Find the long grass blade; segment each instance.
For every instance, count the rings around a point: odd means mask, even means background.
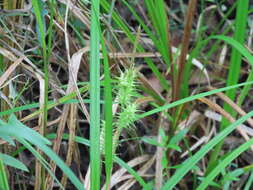
[[[170,104],[166,104],[164,105],[149,111],[142,114],[139,114],[136,119],[137,120],[148,116],[153,114],[158,113],[164,110],[172,108],[177,106],[203,97],[212,95],[217,93],[220,92],[226,91],[231,89],[236,88],[247,85],[252,85],[253,83],[253,81],[249,81],[251,82],[246,82],[235,85],[222,88],[213,90],[211,91],[201,93],[193,96],[187,97],[171,103]]]
[[[140,185],[146,190],[150,190],[150,186],[145,182],[141,176],[139,176],[139,174],[125,162],[117,156],[113,156],[113,161],[120,165],[122,167],[126,169],[129,173],[133,175],[133,176]],[[90,141],[84,138],[77,136],[75,138],[75,142],[88,146],[90,146]],[[47,138],[54,139],[56,138],[56,134],[51,134],[47,135]],[[64,134],[62,138],[64,139],[68,139],[69,137],[69,135],[68,134]]]
[[[99,54],[100,42],[100,35],[99,14],[100,10],[99,7],[99,0],[92,0],[91,5],[91,37],[90,42],[91,40],[90,63],[90,97],[91,101],[90,108],[90,143],[91,141],[90,154],[91,172],[90,181],[92,190],[100,190],[100,175],[101,171],[100,166],[100,58]]]
[[[249,118],[253,116],[253,111],[242,117],[232,124],[226,128],[212,139],[211,141],[204,146],[196,153],[190,158],[183,163],[182,164],[182,165],[176,172],[165,184],[162,189],[163,190],[169,190],[173,189],[178,182],[194,167],[196,163],[200,160],[215,146],[227,136],[237,128],[235,127],[237,127]]]
[[[242,1],[238,1],[236,11],[235,30],[234,39],[240,43],[241,44],[245,43],[244,42],[246,37],[247,21],[248,14],[249,0],[246,0]],[[229,70],[228,76],[226,84],[228,86],[232,85],[237,84],[237,83],[239,79],[240,71],[242,60],[242,55],[236,50],[237,49],[233,47],[230,61]],[[214,150],[212,154],[211,155],[210,161],[206,173],[208,173],[214,165],[223,144],[223,142],[221,142]],[[226,95],[233,101],[234,101],[236,94],[236,89],[233,89],[228,91],[227,90]],[[225,102],[224,106],[224,110],[231,114],[232,116],[236,116],[236,112],[227,104]],[[225,128],[229,123],[224,117],[221,123],[221,130]]]
[[[105,44],[103,38],[102,41],[102,49],[104,60],[103,58],[104,66],[105,86],[104,98],[105,104],[104,103],[105,121],[105,137],[104,141],[105,145],[103,146],[105,149],[105,161],[106,179],[106,188],[109,189],[110,185],[110,181],[112,168],[113,164],[113,122],[112,101],[112,89],[110,73],[109,62],[107,55]]]
[[[6,124],[2,123],[0,126],[0,134],[8,136],[13,137],[18,140],[26,146],[26,142],[28,142],[35,146],[45,153],[50,159],[56,163],[59,168],[68,176],[70,180],[75,186],[78,190],[83,190],[84,188],[82,184],[79,179],[78,179],[70,168],[66,166],[66,165],[55,153],[52,149],[47,146],[52,143],[51,142],[33,130],[27,127],[21,123],[13,116],[11,116],[9,122]],[[35,150],[37,156],[35,157],[43,157],[36,151]]]
[[[202,190],[206,189],[206,188],[218,174],[222,172],[222,170],[224,170],[227,165],[231,164],[231,162],[235,159],[242,153],[248,149],[253,143],[253,139],[251,139],[243,144],[239,147],[233,151],[217,165],[204,179],[198,187],[197,190]]]
[[[39,130],[42,135],[44,135],[46,126],[47,126],[48,114],[47,110],[48,98],[48,85],[49,79],[48,74],[49,76],[48,69],[48,60],[46,43],[45,36],[46,38],[45,29],[45,21],[41,12],[42,7],[41,6],[42,2],[37,0],[32,0],[32,5],[34,10],[38,28],[40,29],[38,30],[39,42],[41,43],[42,49],[43,59],[44,65],[43,63],[44,69],[44,91],[43,110],[43,119]],[[40,163],[36,161],[36,175],[35,190],[39,190],[42,186],[44,186],[45,175],[44,171],[41,167]]]
[[[117,24],[120,29],[123,30],[126,35],[133,44],[135,43],[136,38],[134,34],[132,34],[132,33],[128,27],[124,22],[120,16],[114,11],[112,13],[112,18],[115,23],[116,24]],[[160,81],[163,88],[167,90],[169,89],[169,86],[166,79],[165,78],[161,73],[156,66],[152,61],[151,59],[145,58],[145,60],[150,68],[154,74],[159,80]],[[110,6],[109,3],[105,0],[101,0],[101,5],[109,14],[110,10]],[[145,52],[144,48],[140,45],[138,43],[137,47],[136,47],[139,52]]]

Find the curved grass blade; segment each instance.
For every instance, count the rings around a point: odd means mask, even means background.
[[[138,173],[134,170],[126,163],[118,157],[115,156],[114,159],[115,162],[119,164],[119,165],[127,170],[140,184],[144,189],[145,190],[150,190],[153,188],[151,187],[147,184],[145,182]]]
[[[209,38],[212,39],[217,39],[221,40],[225,42],[231,46],[235,49],[242,55],[246,58],[253,68],[253,57],[249,51],[241,44],[237,41],[232,38],[226,36],[216,35],[218,36],[213,36]],[[243,102],[248,93],[250,89],[250,85],[246,86],[244,86],[238,98],[239,106]],[[252,81],[253,77],[253,71],[252,69],[246,81]]]
[[[206,189],[206,188],[218,174],[222,172],[227,165],[228,165],[242,153],[248,149],[253,143],[253,138],[251,139],[240,146],[233,151],[225,158],[214,168],[212,170],[204,179],[198,187],[197,190],[202,190]]]
[[[77,102],[78,104],[79,100],[73,99],[76,95],[76,92],[71,92],[71,93],[62,97],[56,101],[49,101],[47,107],[48,110],[60,104],[70,103]],[[9,115],[16,112],[25,110],[29,110],[30,109],[39,107],[39,103],[32,103],[23,106],[17,107],[15,107],[11,109],[0,112],[0,116]],[[33,117],[41,113],[44,110],[38,110],[29,115],[29,117]],[[87,91],[89,87],[87,86],[85,86],[79,89],[80,93],[83,93]],[[90,101],[88,100],[84,100],[85,103],[90,103]],[[101,103],[103,103],[102,100]]]
[[[150,188],[149,186],[136,171],[129,166],[128,165],[128,164],[123,161],[123,160],[116,156],[115,157],[114,155],[113,160],[117,163],[122,167],[126,169],[129,173],[133,175],[137,182],[146,190],[150,190]],[[75,142],[88,146],[90,146],[90,141],[84,138],[76,136],[75,138]],[[50,134],[46,136],[51,139],[55,139],[56,138],[56,134]],[[64,134],[62,138],[64,139],[68,139],[69,135],[68,134]]]
[[[120,29],[124,31],[124,32],[128,38],[134,45],[136,38],[134,34],[132,34],[132,33],[128,27],[121,18],[114,10],[112,13],[112,17],[113,21],[117,24]],[[167,81],[165,78],[158,69],[151,59],[145,58],[145,60],[147,63],[147,64],[154,74],[159,80],[163,88],[167,90],[169,89],[169,86]],[[108,14],[110,11],[110,7],[109,3],[105,0],[101,0],[101,5],[106,11]],[[137,47],[136,47],[139,52],[145,52],[143,47],[142,46],[138,44]]]
[[[10,156],[6,154],[1,154],[0,152],[0,159],[2,159],[3,163],[6,165],[22,170],[27,172],[29,171],[28,169],[23,163],[16,159],[11,156]]]
[[[39,152],[34,149],[36,148],[33,148],[31,144],[25,140],[20,138],[17,138],[18,141],[22,144],[24,148],[22,149],[28,149],[36,158],[43,166],[48,172],[51,177],[52,177],[62,190],[64,189],[62,185],[56,177],[52,171],[50,167],[50,164],[43,158]]]
[[[164,104],[166,105],[161,106],[150,111],[146,112],[142,114],[139,114],[136,119],[137,120],[153,114],[158,113],[164,110],[169,109],[174,107],[197,99],[200,98],[207,96],[209,96],[215,94],[219,92],[221,92],[235,88],[242,87],[240,86],[252,85],[253,83],[253,81],[249,81],[251,82],[246,82],[235,85],[222,88],[213,90],[206,92],[201,93],[196,95],[181,99],[177,101],[173,102],[169,104]]]
[[[251,171],[250,175],[245,186],[244,185],[244,190],[250,190],[251,187],[253,183],[253,171]]]
[[[249,4],[248,0],[244,1],[239,1],[238,3],[236,21],[235,40],[231,38],[224,36],[214,36],[210,38],[219,39],[225,41],[225,42],[233,47],[232,52],[229,69],[228,78],[226,84],[228,86],[235,84],[237,84],[238,80],[239,80],[240,70],[242,60],[242,56],[243,56],[248,60],[251,65],[253,64],[252,60],[253,58],[246,49],[242,45],[244,41],[245,37],[246,24],[247,12],[243,11],[243,13],[238,9],[242,8],[243,3],[247,9],[244,10],[248,10],[247,6]],[[215,163],[218,157],[223,144],[222,140],[215,148],[212,153],[207,167],[206,174],[206,175],[211,171],[214,166],[215,168]],[[224,109],[234,117],[236,117],[236,113],[226,102],[224,105]],[[232,89],[228,91],[227,90],[226,94],[232,101],[235,99],[236,91],[236,89]],[[221,124],[221,130],[225,128],[229,123],[228,119],[223,118]],[[243,92],[244,97],[246,97],[247,90],[250,86],[246,87],[248,88],[244,88]],[[242,17],[241,16],[245,19],[243,20],[239,20],[237,19]],[[248,76],[252,78],[252,74]],[[239,26],[243,26],[240,29]],[[240,97],[240,101],[244,101],[241,99]]]
[[[176,172],[165,184],[162,188],[162,190],[169,190],[173,189],[180,180],[194,167],[196,163],[200,160],[215,146],[227,136],[236,129],[236,127],[243,123],[245,121],[249,118],[253,116],[253,111],[251,111],[251,112],[242,117],[232,124],[226,128],[213,138],[210,142],[205,145],[196,153],[190,158],[183,163],[182,162],[182,167],[179,168]]]
[[[42,136],[40,134],[25,126],[16,119],[15,120],[15,116],[11,116],[9,124],[3,124],[3,122],[0,126],[0,134],[8,136],[13,137],[20,141],[23,141],[20,143],[27,141],[34,145],[44,152],[50,159],[54,161],[61,170],[68,176],[70,180],[75,186],[78,190],[83,190],[84,188],[82,184],[70,168],[66,166],[64,162],[54,153],[52,149],[47,146],[47,145],[52,143],[51,142]]]

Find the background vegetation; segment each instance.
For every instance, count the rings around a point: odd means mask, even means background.
[[[155,189],[159,190],[180,189],[252,189],[253,175],[252,171],[253,131],[252,93],[253,75],[252,36],[253,32],[252,13],[253,2],[249,0],[188,0],[172,0],[168,1],[158,0],[46,0],[0,0],[0,7],[0,97],[0,189],[33,189],[37,190],[66,189],[90,189],[95,190],[106,189]]]

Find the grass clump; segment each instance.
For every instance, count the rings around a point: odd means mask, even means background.
[[[6,190],[13,189],[70,189],[104,190],[115,189],[155,189],[159,190],[178,189],[251,189],[253,180],[251,155],[253,149],[252,132],[252,73],[253,58],[251,54],[253,29],[250,20],[253,6],[249,0],[225,1],[182,1],[144,0],[134,1],[116,0],[69,1],[15,0],[12,5],[8,0],[0,3],[0,97],[0,189]],[[247,179],[239,183],[240,179]]]

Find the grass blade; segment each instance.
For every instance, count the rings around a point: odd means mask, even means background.
[[[251,139],[243,144],[232,152],[224,159],[209,173],[198,187],[197,190],[202,190],[206,189],[206,188],[218,174],[222,172],[227,165],[231,164],[232,161],[236,158],[242,153],[248,149],[253,143],[253,139]]]
[[[38,133],[22,124],[13,116],[10,119],[8,124],[1,124],[0,127],[0,134],[16,138],[19,142],[23,143],[26,147],[27,141],[34,145],[46,154],[50,159],[56,163],[59,168],[65,173],[78,190],[82,190],[84,189],[83,185],[70,168],[66,166],[66,165],[55,153],[52,149],[47,146],[47,145],[51,144],[50,141],[45,138]],[[37,154],[36,158],[38,158],[38,156],[42,158],[42,157],[36,150]]]
[[[13,157],[6,154],[1,154],[0,152],[0,157],[4,163],[6,165],[22,170],[27,172],[29,171],[27,167],[21,162]]]
[[[43,12],[44,8],[41,7],[44,2],[37,0],[32,0],[32,5],[35,13],[38,29],[39,42],[41,43],[42,49],[43,59],[44,65],[43,63],[44,69],[44,89],[43,108],[43,119],[40,125],[40,130],[39,130],[42,135],[44,135],[46,126],[47,126],[48,114],[47,108],[48,100],[48,86],[49,80],[48,61],[47,50],[46,41],[45,36],[46,38],[45,30],[46,32],[45,26],[45,22]],[[41,167],[40,163],[36,161],[36,172],[35,185],[35,189],[39,189],[44,186],[45,176],[44,170]]]
[[[252,85],[253,83],[253,81],[249,81],[251,82],[246,82],[235,85],[222,88],[213,90],[211,91],[201,93],[193,96],[187,97],[171,103],[170,104],[166,104],[164,105],[149,111],[142,114],[139,114],[136,119],[137,120],[148,116],[162,111],[168,109],[172,108],[185,103],[188,102],[195,100],[199,98],[212,95],[217,93],[220,92],[226,91],[231,89],[236,88],[247,85]]]
[[[99,0],[92,0],[91,5],[91,37],[90,42],[91,40],[90,63],[90,97],[91,101],[90,108],[90,141],[91,145],[90,150],[91,175],[90,177],[91,189],[94,190],[100,190],[100,171],[101,173],[100,164],[100,58],[99,54],[100,42],[100,36],[99,13]]]
[[[247,19],[248,15],[248,11],[244,10],[248,10],[249,2],[249,0],[245,0],[243,1],[238,1],[237,10],[236,9],[237,16],[236,14],[235,32],[234,39],[240,43],[241,44],[243,44],[246,37]],[[234,47],[232,50],[231,60],[229,68],[229,72],[227,82],[227,86],[237,84],[239,78],[240,70],[242,60],[242,56]],[[236,88],[231,90],[227,91],[226,95],[233,101],[235,97],[236,92]],[[232,111],[230,107],[226,104],[225,104],[224,108],[225,110],[230,112]]]
[[[253,116],[253,111],[242,117],[232,124],[226,128],[212,139],[211,141],[204,146],[195,154],[189,159],[185,161],[182,165],[176,172],[165,184],[162,189],[163,190],[169,190],[173,189],[178,182],[194,167],[196,163],[200,160],[214,147],[227,136],[237,128],[235,127],[237,127],[249,118]]]
[[[0,159],[0,189],[6,190],[10,190],[9,189],[8,181],[5,169],[5,167],[1,158]]]
[[[104,60],[103,58],[104,66],[105,86],[105,91],[104,97],[105,105],[104,103],[105,121],[105,135],[104,144],[106,145],[102,146],[105,148],[105,161],[106,179],[106,188],[109,189],[110,185],[110,181],[112,168],[113,164],[113,122],[112,101],[112,90],[110,73],[109,62],[107,55],[105,44],[103,38],[102,40],[102,49]]]
[[[112,13],[112,18],[115,23],[116,24],[117,24],[120,29],[123,30],[126,35],[133,44],[135,43],[136,37],[132,33],[128,27],[123,21],[119,15],[114,11]],[[159,80],[160,81],[163,88],[167,90],[169,89],[169,86],[166,79],[165,78],[161,73],[156,66],[152,61],[151,59],[145,58],[145,60],[147,63],[147,64],[154,74]],[[109,3],[105,0],[101,0],[101,5],[109,14],[110,10],[110,6]],[[137,47],[136,47],[139,52],[145,52],[144,48],[140,45],[138,43]]]
[[[182,99],[178,101],[174,102],[170,104],[167,104],[163,106],[157,108],[147,112],[139,115],[137,119],[140,119],[147,116],[157,113],[166,109],[170,109],[171,108],[190,101],[198,99],[198,98],[208,96],[214,94],[218,92],[226,91],[228,90],[237,88],[243,86],[248,86],[253,84],[253,81],[249,81],[242,83],[214,90],[207,92],[202,93]],[[222,40],[233,47],[245,57],[253,67],[253,57],[245,47],[241,44],[235,40],[229,37],[224,36],[220,35],[216,35],[218,36],[212,36],[206,40],[215,39]]]
[[[148,189],[150,189],[147,183],[145,183],[145,182],[140,175],[125,162],[123,160],[116,156],[115,157],[114,155],[113,160],[122,167],[126,169],[129,173],[133,175],[138,183],[143,186],[145,190]],[[87,146],[90,146],[90,141],[84,138],[76,136],[75,139],[76,142]],[[54,139],[56,138],[56,134],[50,134],[46,136],[50,139]],[[68,139],[69,137],[69,135],[68,134],[64,134],[62,138],[64,139]]]

